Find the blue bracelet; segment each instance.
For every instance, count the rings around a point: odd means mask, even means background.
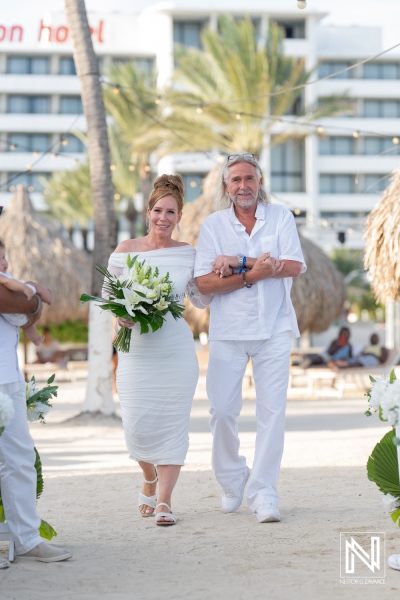
[[[239,274],[241,274],[246,267],[246,256],[243,256],[242,266],[241,267],[238,273]]]

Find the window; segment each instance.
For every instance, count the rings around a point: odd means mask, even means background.
[[[85,151],[85,147],[81,140],[72,134],[67,135],[63,136],[63,141],[68,143],[61,144],[57,152],[66,153],[82,153]]]
[[[44,185],[41,178],[49,179],[52,173],[44,172],[29,172],[27,173],[23,173],[19,175],[14,179],[10,182],[9,189],[10,191],[14,191],[15,187],[19,184],[24,184],[29,192],[42,192],[44,188]],[[10,172],[7,175],[7,180],[15,174]]]
[[[277,21],[278,26],[282,28],[285,38],[290,39],[305,39],[305,20],[299,20],[297,21]]]
[[[60,114],[81,114],[83,111],[82,102],[80,97],[70,96],[64,96],[66,97],[61,97],[60,102]]]
[[[60,67],[59,74],[62,75],[76,75],[76,70],[74,61],[72,57],[61,57],[60,60]]]
[[[393,144],[392,138],[378,137],[363,137],[364,147],[364,154],[371,155],[382,153],[387,151],[388,154],[400,154],[400,145]]]
[[[319,77],[325,77],[350,66],[351,66],[351,62],[324,62],[319,65],[318,74]],[[348,79],[353,77],[353,71],[348,71],[335,75],[332,79],[338,78]]]
[[[366,79],[399,79],[399,65],[396,63],[377,63],[371,62],[364,65],[363,70],[363,77]]]
[[[305,191],[304,184],[304,140],[292,140],[271,148],[271,191],[280,192],[300,192]]]
[[[41,114],[49,113],[50,100],[48,96],[30,96],[16,95],[12,95],[8,97],[8,104],[7,113],[17,113],[21,114],[25,113],[34,114],[32,113]]]
[[[19,75],[20,74],[29,74],[40,75],[49,73],[49,59],[46,57],[32,57],[14,56],[10,56],[7,60],[7,73]]]
[[[364,176],[364,189],[361,190],[362,193],[371,194],[375,194],[384,191],[388,185],[390,180],[390,175],[384,174],[386,175],[378,174],[369,174]]]
[[[185,201],[190,202],[194,200],[200,196],[202,192],[202,182],[205,176],[204,174],[194,173],[186,173],[181,175],[184,183],[185,189]]]
[[[43,152],[47,151],[51,144],[51,136],[44,134],[28,134],[12,133],[8,135],[8,139],[9,149],[11,150],[10,146],[15,146],[14,152]]]
[[[173,28],[173,33],[174,43],[178,43],[186,46],[198,48],[202,48],[201,39],[201,32],[204,25],[204,21],[174,21]]]
[[[400,118],[400,102],[396,100],[364,100],[364,117],[371,118]]]
[[[346,137],[336,136],[338,137],[319,138],[319,155],[349,155],[354,154],[354,139],[351,137]]]
[[[339,174],[333,174],[331,175],[320,175],[320,194],[346,194],[355,192],[355,175]]]
[[[113,64],[117,65],[120,64],[134,63],[137,70],[142,73],[152,73],[154,70],[154,59],[152,58],[142,57],[120,58],[121,57],[113,59]]]

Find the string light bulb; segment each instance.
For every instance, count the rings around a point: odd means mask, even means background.
[[[299,0],[297,3],[297,7],[300,9],[305,9],[307,7],[307,3],[306,0]]]
[[[113,89],[113,93],[116,95],[118,95],[120,92],[120,90],[118,86],[115,86]]]
[[[323,134],[324,132],[324,128],[322,126],[318,126],[317,129],[317,133],[319,134]]]
[[[110,165],[110,170],[113,171],[115,171],[116,170],[116,166],[113,164]]]
[[[356,139],[360,137],[360,132],[358,131],[354,131],[352,135],[354,136],[352,137]]]
[[[114,193],[114,199],[116,200],[120,200],[121,197],[120,194],[116,193],[115,195]]]
[[[392,140],[393,144],[395,144],[396,145],[400,143],[400,138],[396,136],[395,137],[394,136]]]
[[[10,145],[10,150],[13,151],[16,149],[16,146],[13,144]]]
[[[68,140],[64,139],[63,138],[61,142],[62,146],[67,146],[68,144]]]
[[[240,113],[236,113],[235,117],[237,121],[241,120],[241,115]]]
[[[203,108],[200,106],[199,105],[196,109],[196,113],[198,114],[202,114],[203,112]]]
[[[131,164],[130,164],[128,168],[131,172],[135,170],[135,166]]]
[[[34,158],[38,157],[39,153],[36,151],[33,152],[33,157],[36,157]]]
[[[31,171],[32,167],[32,165],[28,164],[26,167],[26,169],[27,171]]]
[[[156,105],[160,105],[161,101],[160,97],[157,97],[154,102]]]
[[[150,165],[146,165],[144,168],[145,173],[146,172],[150,172],[151,170],[151,169]]]

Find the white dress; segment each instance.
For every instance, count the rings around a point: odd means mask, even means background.
[[[183,465],[187,453],[189,441],[188,432],[191,405],[197,383],[199,371],[192,333],[185,320],[181,318],[175,321],[171,314],[167,314],[165,323],[157,332],[140,335],[140,327],[136,324],[132,329],[132,335],[129,353],[118,352],[117,385],[126,442],[130,457],[134,460],[147,462],[160,465]],[[186,245],[144,252],[130,252],[131,257],[137,255],[139,261],[144,260],[154,268],[158,267],[162,277],[168,272],[173,283],[173,294],[181,304],[189,285],[191,301],[197,306],[204,308],[211,301],[210,297],[194,292],[193,273],[196,250],[191,246]],[[126,265],[127,253],[113,253],[110,257],[108,269],[111,273],[119,276]]]

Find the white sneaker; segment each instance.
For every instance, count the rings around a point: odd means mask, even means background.
[[[65,549],[54,546],[45,541],[43,541],[33,548],[33,549],[26,553],[17,555],[17,559],[22,559],[43,562],[47,563],[60,561],[68,559],[72,557],[72,553]]]
[[[396,570],[400,570],[400,554],[393,554],[388,557],[388,564],[391,568]]]
[[[262,503],[254,510],[254,514],[260,523],[275,522],[280,522],[280,515],[279,511],[275,505],[271,503]]]
[[[243,499],[244,491],[245,487],[250,475],[250,469],[246,466],[245,476],[241,484],[237,493],[228,492],[224,492],[222,496],[222,501],[221,501],[223,513],[233,513],[237,511],[240,507],[242,503]]]
[[[0,559],[0,569],[2,569],[10,567],[10,564],[8,560],[1,558]]]

